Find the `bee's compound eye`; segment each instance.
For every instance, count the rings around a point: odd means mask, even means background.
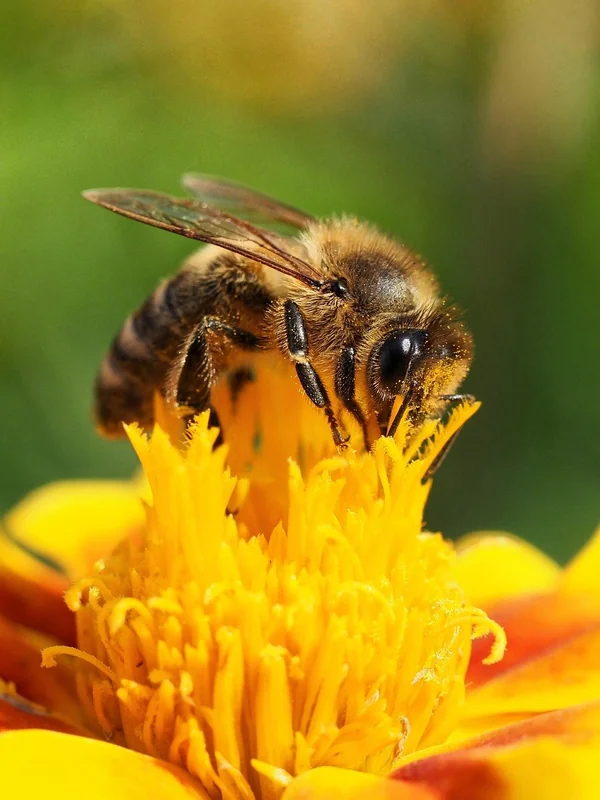
[[[420,357],[426,344],[428,332],[420,330],[397,331],[384,341],[379,352],[379,377],[384,388],[395,394],[399,391],[400,387],[408,372],[412,362]]]

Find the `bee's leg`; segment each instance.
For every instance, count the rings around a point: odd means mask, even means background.
[[[337,447],[343,445],[348,441],[348,437],[343,436],[331,405],[327,391],[321,379],[309,360],[309,350],[308,339],[304,319],[298,305],[291,300],[287,300],[284,305],[286,339],[289,354],[294,363],[299,380],[308,398],[319,408],[323,409],[331,429],[334,442]]]
[[[210,396],[212,387],[217,376],[211,351],[211,334],[219,340],[225,339],[239,349],[251,351],[261,348],[262,342],[260,338],[250,332],[227,325],[217,318],[211,316],[203,319],[186,339],[183,345],[180,358],[172,370],[167,383],[167,397],[172,400],[177,407],[186,411],[183,415],[189,420],[202,411],[210,407]],[[218,417],[215,410],[211,408],[210,424],[219,426]]]
[[[166,383],[166,394],[167,400],[173,403],[186,418],[190,418],[209,407],[210,399],[210,393],[213,381],[213,371],[204,324],[200,323],[191,332],[182,344],[178,358],[173,364]]]
[[[354,346],[348,345],[343,349],[336,367],[335,380],[335,390],[336,394],[343,404],[346,409],[354,416],[361,428],[364,442],[365,449],[368,450],[370,446],[368,436],[366,421],[363,413],[355,398],[355,359],[356,355]]]
[[[459,428],[449,439],[431,463],[422,479],[422,483],[429,481],[435,474],[446,458],[457,438],[462,428]],[[440,399],[449,404],[451,403],[472,402],[476,399],[472,394],[450,394],[440,396]]]
[[[209,428],[219,428],[219,433],[213,447],[219,447],[224,442],[221,424],[216,410],[210,406],[210,394],[214,377],[214,372],[207,339],[205,326],[201,323],[197,326],[184,343],[179,361],[175,365],[170,376],[169,385],[171,397],[182,416],[186,430],[200,412],[210,407]]]
[[[435,474],[444,461],[451,449],[459,434],[461,429],[459,429],[451,436],[433,460],[421,479],[421,483],[427,483]]]
[[[344,445],[348,442],[349,437],[342,434],[333,410],[331,406],[327,392],[318,374],[312,365],[307,361],[300,362],[296,361],[296,371],[301,384],[309,399],[318,407],[323,409],[331,429],[334,442],[337,447]]]

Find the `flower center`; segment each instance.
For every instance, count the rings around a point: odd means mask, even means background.
[[[151,491],[146,523],[67,593],[67,603],[77,616],[79,649],[49,648],[43,655],[48,666],[58,653],[76,655],[80,697],[103,734],[116,742],[182,766],[199,779],[210,798],[278,798],[290,777],[324,764],[377,773],[389,772],[407,752],[443,741],[454,727],[464,695],[464,677],[473,637],[497,628],[479,611],[468,607],[454,576],[454,550],[440,535],[421,532],[422,514],[429,486],[422,480],[431,461],[476,408],[469,406],[456,410],[445,427],[439,428],[419,458],[414,456],[433,430],[427,429],[407,448],[402,445],[408,432],[402,426],[395,441],[380,438],[371,454],[306,458],[303,470],[294,462],[265,478],[266,468],[236,482],[226,465],[227,448],[213,448],[217,431],[208,428],[207,414],[198,419],[185,448],[173,445],[160,420],[149,439],[133,427],[128,433],[143,466]],[[271,525],[270,493],[284,509],[281,522]],[[263,442],[260,460],[269,465],[269,445]],[[501,657],[502,642],[499,638],[489,659]]]

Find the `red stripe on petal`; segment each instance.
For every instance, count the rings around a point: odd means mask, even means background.
[[[21,629],[0,616],[0,678],[13,683],[19,695],[46,708],[78,721],[81,713],[75,690],[73,674],[59,666],[53,669],[46,669],[41,667],[41,643],[25,629]]]
[[[499,716],[503,714],[533,714],[552,711],[594,701],[600,698],[600,626],[561,642],[534,658],[524,661],[511,669],[474,689],[469,693],[464,711],[466,720]]]
[[[393,777],[403,783],[412,783],[428,788],[441,800],[500,800],[505,794],[505,782],[494,766],[483,761],[464,755],[451,754],[445,757],[434,758],[412,764],[396,773]]]
[[[550,785],[555,780],[564,780],[569,769],[573,773],[567,779],[589,784],[589,775],[580,769],[582,759],[592,767],[600,738],[600,701],[542,715],[475,738],[460,744],[443,745],[410,757],[411,761],[390,776],[401,783],[413,783],[437,791],[440,800],[490,800],[494,798],[546,797],[548,786],[540,788],[540,780]],[[590,769],[593,784],[595,785],[595,769]],[[551,796],[566,796],[560,791]],[[574,797],[580,797],[575,789]]]
[[[508,646],[502,662],[487,666],[481,662],[488,655],[492,641],[488,636],[474,642],[466,680],[469,687],[475,687],[490,680],[516,666],[538,657],[545,652],[567,641],[600,625],[600,601],[586,594],[564,595],[556,593],[549,595],[539,595],[517,598],[503,602],[489,610],[489,616],[502,626],[507,634]]]
[[[63,643],[74,645],[76,640],[74,615],[66,606],[63,595],[69,584],[66,578],[48,569],[48,582],[38,583],[23,575],[19,575],[7,568],[0,568],[0,614],[13,621],[28,628],[42,632]]]
[[[483,750],[518,745],[543,737],[552,737],[571,744],[584,742],[600,737],[600,700],[536,715],[528,719],[493,730],[465,740],[456,740],[412,754],[405,759],[405,764],[394,773],[392,777],[412,780],[414,776],[420,775],[422,770],[427,771],[436,760],[474,750]]]
[[[41,708],[27,702],[24,698],[6,695],[0,695],[0,731],[27,729],[41,729],[81,735],[82,731],[58,718],[47,713]]]
[[[487,734],[483,734],[469,741],[459,744],[460,750],[470,750],[476,748],[492,746],[496,747],[517,744],[542,736],[558,737],[565,741],[576,742],[600,735],[600,701],[599,701],[541,714],[524,721],[503,727]]]

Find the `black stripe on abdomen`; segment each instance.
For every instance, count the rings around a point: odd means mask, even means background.
[[[163,389],[166,374],[186,334],[179,318],[174,315],[172,295],[167,302],[169,283],[162,283],[150,298],[135,312],[129,317],[115,338],[101,366],[96,385],[96,415],[99,428],[108,435],[122,435],[122,422],[138,422],[144,426],[152,423],[153,394]]]

